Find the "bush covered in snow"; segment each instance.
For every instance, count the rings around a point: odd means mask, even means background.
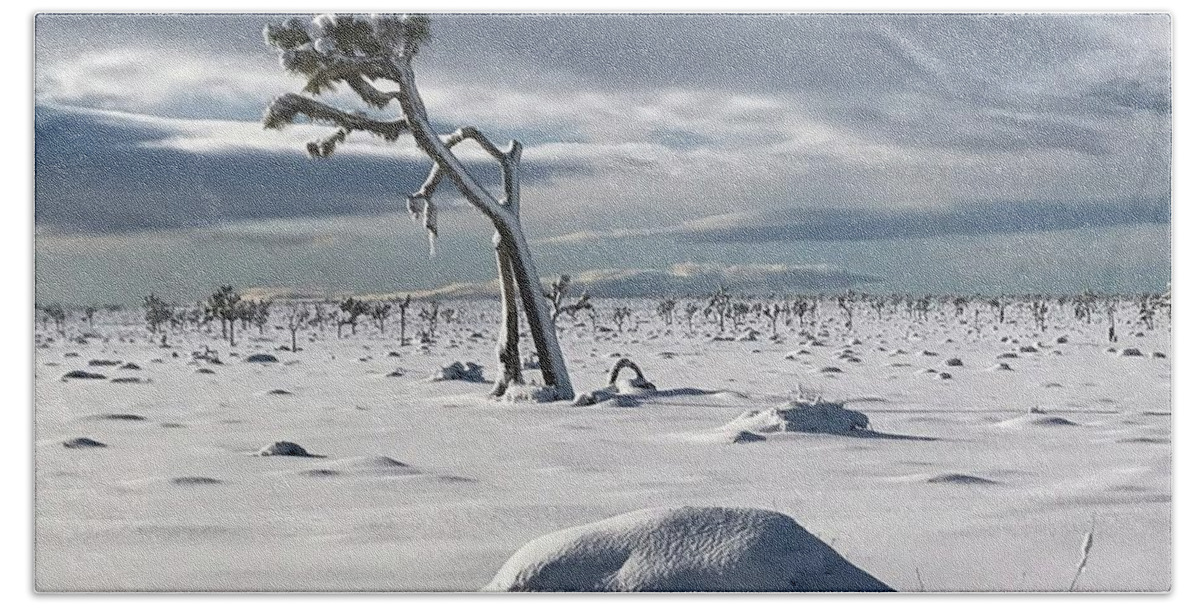
[[[726,425],[722,429],[733,431],[747,431],[758,434],[789,432],[824,433],[831,434],[848,434],[869,428],[869,418],[864,414],[857,411],[846,409],[843,404],[817,400],[813,401],[794,401],[785,407],[756,410],[748,410]]]
[[[455,361],[455,362],[441,369],[428,378],[428,381],[434,381],[457,380],[471,382],[485,382],[483,374],[483,369],[479,364],[472,362],[467,362]]]

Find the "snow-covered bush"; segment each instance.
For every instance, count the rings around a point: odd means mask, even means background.
[[[456,361],[442,368],[429,377],[428,381],[436,381],[457,380],[471,382],[485,382],[483,374],[483,369],[479,364],[472,362],[466,362]]]
[[[869,428],[869,418],[863,413],[845,408],[842,403],[818,401],[794,401],[785,407],[746,411],[722,428],[732,431],[747,431],[758,434],[794,432],[837,434],[849,434]]]

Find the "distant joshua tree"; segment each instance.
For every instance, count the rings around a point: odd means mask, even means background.
[[[573,318],[580,311],[592,308],[589,295],[585,290],[575,302],[568,303],[567,300],[570,283],[570,275],[562,274],[559,279],[551,284],[549,289],[543,292],[551,308],[551,319],[556,324],[559,317],[563,314],[567,314]]]
[[[573,389],[534,262],[520,223],[520,167],[522,144],[512,140],[503,151],[475,127],[462,127],[444,136],[434,129],[416,85],[413,63],[420,49],[431,38],[430,19],[423,15],[386,16],[322,15],[310,21],[294,17],[263,29],[266,42],[278,50],[283,69],[306,78],[305,92],[317,96],[344,84],[369,107],[382,111],[395,102],[399,105],[399,117],[389,120],[373,118],[362,112],[347,112],[303,95],[286,94],[273,100],[264,117],[265,128],[282,129],[302,116],[337,128],[329,137],[309,143],[306,149],[313,158],[327,158],[355,132],[367,133],[390,142],[410,133],[419,149],[434,162],[425,182],[407,198],[409,212],[422,219],[432,246],[438,230],[434,191],[446,180],[492,223],[503,310],[498,356],[500,371],[492,395],[502,396],[512,384],[521,384],[517,306],[520,297],[545,387],[541,398],[572,399]],[[502,181],[502,196],[489,192],[453,151],[454,147],[470,139],[499,164]],[[387,83],[387,88],[377,88],[377,83]]]
[[[932,307],[933,300],[932,296],[927,295],[915,300],[913,304],[913,308],[916,312],[919,319],[923,321],[928,321],[928,314]]]
[[[1008,305],[1006,300],[998,297],[999,298],[994,298],[989,301],[989,305],[996,311],[998,324],[1005,324],[1005,316],[1007,305]]]
[[[1110,298],[1105,303],[1105,309],[1108,322],[1108,329],[1107,333],[1109,342],[1114,343],[1118,341],[1116,330],[1116,314],[1119,301],[1115,298]]]
[[[778,303],[771,305],[763,306],[762,315],[766,317],[770,323],[772,336],[778,335],[777,329],[777,325],[779,318],[788,312],[788,308]]]
[[[883,297],[874,297],[870,299],[870,308],[876,313],[878,321],[882,321],[884,311],[888,304],[888,300]]]
[[[67,316],[63,306],[56,304],[51,304],[46,306],[42,309],[45,315],[54,323],[56,331],[61,334],[65,334],[65,329],[64,324]]]
[[[237,294],[231,285],[223,285],[204,302],[205,317],[209,319],[217,319],[221,321],[222,339],[228,338],[231,346],[235,346],[236,327],[234,322],[242,315],[244,308],[241,302],[241,296]]]
[[[435,300],[430,302],[428,306],[422,307],[418,314],[419,318],[425,323],[426,327],[424,332],[425,341],[429,341],[435,339],[439,317],[439,310],[440,304]]]
[[[690,302],[684,307],[684,311],[689,333],[693,331],[693,319],[695,316],[701,309],[698,303],[694,302]]]
[[[964,312],[970,300],[966,297],[960,295],[953,298],[952,303],[954,307],[954,313],[956,317],[961,317]]]
[[[848,331],[853,331],[854,307],[855,299],[855,295],[852,291],[848,291],[845,295],[836,297],[836,301],[845,318],[844,325]]]
[[[283,316],[285,321],[286,326],[290,333],[291,337],[291,352],[297,352],[298,350],[296,335],[299,330],[309,325],[312,314],[308,304],[303,302],[291,302],[286,305]]]
[[[315,302],[313,304],[311,318],[309,322],[310,326],[316,327],[319,331],[323,332],[325,323],[329,320],[331,315],[326,311],[326,302]]]
[[[392,311],[392,304],[383,302],[376,302],[370,306],[368,314],[379,330],[380,334],[384,334],[386,330],[386,322]]]
[[[1138,314],[1137,321],[1148,330],[1154,330],[1155,314],[1161,303],[1159,294],[1142,294],[1138,299]]]
[[[1049,312],[1049,306],[1046,300],[1039,297],[1034,297],[1030,302],[1031,313],[1037,326],[1041,332],[1045,332],[1047,328],[1047,320]]]
[[[1073,298],[1074,308],[1074,313],[1077,320],[1085,320],[1087,324],[1091,325],[1093,313],[1097,310],[1097,305],[1098,297],[1088,289],[1082,294]]]
[[[667,297],[659,301],[656,307],[656,314],[663,320],[665,324],[669,326],[673,324],[675,310],[678,302],[673,298]]]
[[[270,317],[270,311],[272,303],[269,299],[246,302],[247,315],[250,321],[259,331],[261,336],[265,331],[265,326],[269,323]]]
[[[407,323],[407,311],[412,301],[411,295],[405,295],[403,299],[397,298],[393,298],[390,302],[394,310],[398,312],[400,324],[400,334],[401,346],[407,343],[406,333]]]
[[[169,323],[173,315],[173,307],[169,304],[155,295],[151,294],[143,299],[144,318],[151,333],[158,334],[164,324]]]
[[[815,319],[817,306],[815,301],[811,301],[804,298],[797,298],[793,303],[791,309],[793,315],[799,324],[803,324],[805,316],[809,314]]]
[[[350,325],[352,335],[356,335],[357,326],[361,317],[370,313],[371,309],[369,304],[361,300],[356,299],[352,297],[349,297],[339,303],[339,310],[345,315],[338,320],[338,337],[341,338],[342,327],[346,325]]]
[[[612,317],[613,322],[617,325],[618,332],[623,332],[623,326],[632,316],[632,309],[622,306],[613,310]]]
[[[732,295],[727,292],[724,286],[720,286],[717,292],[710,296],[704,312],[705,317],[715,317],[718,323],[719,331],[724,332],[726,319],[732,316],[733,310],[733,300]]]
[[[90,329],[94,329],[94,324],[95,316],[98,311],[98,307],[89,305],[84,308],[81,320],[87,323]]]

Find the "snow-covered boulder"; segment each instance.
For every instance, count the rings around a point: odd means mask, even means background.
[[[649,508],[549,534],[522,546],[502,567],[483,591],[770,591],[891,591],[887,585],[852,564],[786,514],[759,509],[714,507]]]

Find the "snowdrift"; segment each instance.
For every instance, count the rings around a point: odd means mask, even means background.
[[[676,591],[891,591],[890,587],[854,565],[785,514],[752,508],[683,507],[641,510],[549,534],[526,544],[506,562],[483,591]]]

